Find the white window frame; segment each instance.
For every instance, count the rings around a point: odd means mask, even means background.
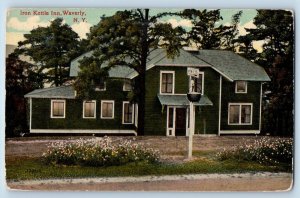
[[[134,123],[135,127],[138,127],[138,103],[135,103],[134,112]]]
[[[252,125],[253,113],[253,103],[229,103],[228,106],[228,125]],[[239,106],[239,123],[230,123],[230,106],[233,106],[231,105],[238,106]],[[250,123],[241,123],[241,116],[242,106],[250,106],[251,115],[250,118]]]
[[[100,115],[101,119],[114,119],[114,100],[101,100],[101,104]],[[112,103],[112,117],[103,117],[103,110],[102,112],[103,108],[103,103]]]
[[[200,71],[202,72],[199,72],[199,75],[202,75],[202,84],[201,91],[203,91],[199,94],[203,95],[204,93],[204,72]],[[189,76],[189,90],[191,90],[191,76]]]
[[[51,100],[51,104],[50,115],[51,118],[59,119],[60,118],[64,119],[66,114],[66,100],[60,100],[54,99],[56,100]],[[54,116],[53,113],[53,103],[55,102],[63,102],[64,106],[64,112],[63,116]]]
[[[134,124],[134,112],[135,108],[134,110],[134,104],[131,104],[132,110],[131,122],[125,123],[125,113],[124,115],[125,111],[125,104],[130,104],[130,102],[128,101],[123,101],[122,112],[122,124]]]
[[[173,71],[161,70],[160,73],[160,80],[159,89],[159,93],[162,95],[173,95],[175,92],[175,71]],[[173,76],[172,81],[173,79],[172,88],[172,93],[162,93],[162,74],[173,74]]]
[[[84,119],[95,119],[96,117],[96,109],[97,103],[96,105],[96,100],[87,100],[83,101],[83,109],[82,107],[83,111],[82,115]],[[91,102],[95,104],[94,112],[94,116],[92,117],[87,117],[84,115],[85,109],[85,103],[87,102]]]
[[[123,83],[123,91],[126,91],[127,92],[132,90],[132,85],[130,80],[129,79],[125,79]],[[129,82],[131,86],[131,89],[126,89],[125,83],[128,82]]]
[[[106,91],[106,80],[104,83],[104,88],[102,89],[99,88],[95,88],[95,91]]]
[[[247,93],[247,89],[248,85],[247,81],[236,81],[235,84],[235,93],[239,93],[237,94],[241,93],[244,94],[242,93]],[[238,91],[237,86],[238,82],[245,82],[245,91]]]
[[[175,136],[175,128],[176,120],[175,122],[176,118],[176,107],[174,106],[167,106],[167,116],[166,120],[167,118],[166,123],[166,136]],[[169,113],[171,108],[173,109],[173,113],[172,117],[173,115],[172,122],[172,126],[170,129],[169,124]]]

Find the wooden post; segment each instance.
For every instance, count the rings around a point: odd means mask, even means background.
[[[193,102],[190,102],[190,120],[189,118],[190,126],[189,135],[188,150],[188,159],[191,159],[192,157],[192,152],[193,142],[194,128],[195,124],[194,119],[194,107]]]

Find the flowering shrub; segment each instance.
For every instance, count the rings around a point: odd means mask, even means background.
[[[282,163],[292,165],[293,149],[293,139],[282,139],[278,138],[276,139],[268,138],[264,137],[264,138],[257,140],[252,144],[246,144],[239,146],[233,148],[228,150],[225,149],[217,154],[217,156],[220,160],[233,159],[251,161],[256,161],[262,164],[272,165],[276,165]]]
[[[56,142],[51,144],[43,155],[46,163],[58,164],[73,165],[102,166],[121,165],[132,162],[140,162],[155,163],[159,161],[159,154],[157,150],[146,148],[140,144],[130,142],[132,141],[125,140],[117,144],[112,142],[111,138],[105,137],[103,138],[98,138],[86,140],[80,139],[74,142]]]

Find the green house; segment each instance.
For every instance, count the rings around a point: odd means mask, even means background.
[[[218,50],[208,50],[192,51],[180,50],[180,55],[174,59],[169,59],[163,49],[156,49],[149,56],[146,71],[145,126],[144,135],[184,136],[189,134],[190,103],[186,96],[190,89],[202,95],[200,101],[192,103],[195,107],[193,113],[195,124],[195,134],[209,134],[213,135],[232,134],[259,134],[261,130],[262,84],[270,79],[262,67],[230,51]],[[76,98],[76,92],[72,86],[53,87],[35,90],[25,95],[29,103],[29,125],[31,133],[88,133],[119,134],[132,134],[137,135],[136,130],[138,123],[138,104],[131,104],[127,98],[128,91],[132,89],[131,84],[138,75],[134,70],[123,66],[118,66],[109,69],[109,78],[97,86],[92,100],[84,100]],[[85,56],[91,56],[91,51],[73,60],[70,69],[70,76],[77,77],[79,70],[79,61]],[[189,71],[194,71],[194,75],[187,75]]]

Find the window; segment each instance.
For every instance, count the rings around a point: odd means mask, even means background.
[[[231,125],[251,125],[252,123],[252,103],[231,103],[229,104],[228,117],[228,124]]]
[[[106,101],[102,100],[101,103],[101,118],[104,119],[113,119],[114,117],[114,101]]]
[[[203,94],[204,88],[204,72],[200,72],[199,74],[199,78],[194,77],[190,77],[190,84],[189,82],[190,89],[191,91]],[[193,91],[192,88],[192,84],[193,86]]]
[[[84,101],[83,104],[83,118],[96,118],[96,101]]]
[[[174,92],[174,83],[175,75],[174,71],[161,71],[160,76],[160,93],[167,94],[173,94]]]
[[[236,81],[235,86],[235,93],[247,93],[247,82],[245,81]]]
[[[123,102],[123,116],[122,123],[125,124],[133,124],[133,104],[131,104],[128,102]]]
[[[124,82],[123,87],[123,91],[131,91],[132,89],[131,81],[127,79],[125,79]]]
[[[51,100],[51,118],[65,118],[65,100]]]
[[[105,91],[106,89],[106,82],[102,79],[98,80],[96,80],[95,83],[95,91]]]

